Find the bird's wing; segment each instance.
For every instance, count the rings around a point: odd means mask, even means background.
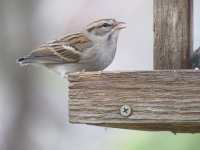
[[[93,46],[93,42],[87,37],[82,33],[76,33],[78,34],[73,34],[48,43],[43,45],[39,48],[31,52],[31,53],[29,56],[29,58],[37,60],[42,63],[76,63],[80,61],[82,54],[87,49]]]

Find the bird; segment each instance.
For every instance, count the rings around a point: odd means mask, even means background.
[[[32,65],[37,65],[44,66],[57,73],[63,77],[67,74],[75,72],[90,71],[102,71],[111,64],[115,56],[117,47],[117,43],[120,31],[126,27],[126,23],[118,21],[114,19],[100,19],[88,24],[81,32],[69,34],[62,37],[53,41],[43,44],[34,50],[24,57],[20,57],[17,61],[21,66]]]
[[[192,68],[198,70],[200,69],[200,46],[198,49],[194,51],[192,56],[191,59]]]

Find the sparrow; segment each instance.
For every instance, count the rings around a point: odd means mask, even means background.
[[[119,32],[126,27],[124,22],[120,22],[113,19],[102,19],[93,22],[89,24],[84,28],[82,32],[68,35],[62,37],[56,40],[47,43],[42,45],[38,48],[34,50],[27,55],[16,60],[21,66],[27,65],[37,65],[44,66],[54,71],[63,77],[68,73],[86,71],[100,71],[104,69],[111,64],[114,58],[116,51]]]
[[[198,70],[200,69],[200,47],[196,50],[195,50],[191,58],[191,60],[192,68]]]

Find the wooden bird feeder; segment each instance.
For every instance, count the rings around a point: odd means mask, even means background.
[[[193,0],[154,0],[154,71],[119,72],[94,72],[76,73],[70,74],[68,78],[70,83],[69,92],[69,117],[71,123],[77,123],[95,125],[99,126],[120,128],[157,131],[163,131],[182,132],[195,133],[200,132],[200,71],[190,70],[191,66],[189,60],[192,52],[193,34]]]

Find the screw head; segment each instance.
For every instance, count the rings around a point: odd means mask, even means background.
[[[132,108],[128,105],[123,105],[120,109],[120,114],[124,117],[129,117],[132,113]]]

